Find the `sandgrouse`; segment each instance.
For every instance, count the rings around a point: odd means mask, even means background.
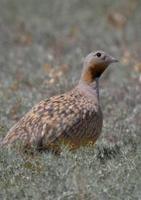
[[[1,143],[1,146],[9,146],[14,142],[20,140],[24,145],[24,147],[29,148],[33,147],[38,150],[42,150],[61,151],[61,144],[67,144],[70,149],[74,149],[90,144],[94,144],[101,132],[102,128],[102,123],[103,119],[99,99],[99,87],[98,85],[99,79],[102,74],[108,66],[108,65],[112,63],[117,62],[117,60],[103,51],[98,51],[88,54],[84,60],[83,68],[80,80],[77,86],[68,92],[57,96],[54,96],[48,99],[42,101],[36,105],[23,117],[11,128]]]

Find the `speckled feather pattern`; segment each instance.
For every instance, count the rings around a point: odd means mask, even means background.
[[[102,114],[99,106],[93,99],[89,99],[88,97],[83,95],[78,89],[79,88],[75,88],[67,93],[60,95],[52,97],[41,102],[35,106],[11,129],[3,141],[3,144],[9,144],[18,139],[24,142],[24,144],[30,146],[34,145],[38,148],[48,148],[52,145],[55,145],[59,147],[60,143],[67,143],[70,148],[77,148],[81,145],[85,145],[89,143],[94,143],[99,135],[101,131],[102,125]]]

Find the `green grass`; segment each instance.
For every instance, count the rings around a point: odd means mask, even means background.
[[[0,35],[0,138],[4,137],[9,128],[30,108],[41,99],[66,91],[76,84],[81,72],[82,66],[82,58],[92,50],[101,49],[105,50],[120,60],[120,63],[111,66],[103,76],[100,83],[101,89],[100,93],[102,107],[104,115],[104,124],[101,136],[94,147],[81,148],[75,152],[69,152],[65,147],[60,157],[47,153],[38,154],[33,157],[28,155],[24,155],[16,149],[0,149],[0,199],[5,200],[25,199],[68,200],[140,200],[141,198],[141,180],[140,176],[141,172],[141,104],[141,70],[135,71],[135,64],[141,63],[140,52],[141,52],[140,37],[141,33],[140,24],[141,13],[140,12],[141,6],[139,1],[127,0],[125,11],[131,10],[128,16],[124,10],[124,2],[116,0],[114,1],[109,0],[103,1],[78,1],[55,0],[51,3],[45,0],[40,1],[34,0],[30,0],[26,2],[23,0],[0,0],[0,24],[1,28]],[[117,24],[111,25],[107,17],[112,9],[117,9],[126,17],[127,21],[126,25],[121,29],[117,28]],[[133,2],[138,2],[135,8]],[[51,70],[47,67],[51,65]],[[66,70],[63,69],[65,64]],[[63,75],[58,76],[59,73]]]

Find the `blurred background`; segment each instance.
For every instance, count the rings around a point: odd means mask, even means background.
[[[4,136],[9,128],[27,111],[36,103],[42,99],[47,98],[53,95],[62,93],[70,89],[78,82],[82,68],[83,58],[92,51],[100,49],[109,53],[121,61],[110,67],[103,76],[100,83],[101,91],[101,101],[104,114],[104,123],[103,132],[94,149],[90,147],[78,150],[75,154],[69,153],[66,148],[59,159],[50,154],[39,155],[36,159],[27,158],[25,159],[14,151],[8,151],[4,150],[0,152],[0,199],[56,199],[60,200],[65,199],[86,199],[99,200],[120,199],[137,200],[141,199],[141,180],[139,175],[141,174],[141,143],[141,58],[141,0],[86,0],[27,0],[0,0],[0,138]]]

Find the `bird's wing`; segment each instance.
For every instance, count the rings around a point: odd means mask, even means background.
[[[78,98],[69,95],[69,96],[63,95],[65,96],[59,96],[55,98],[52,98],[50,102],[47,103],[46,112],[45,116],[42,117],[43,128],[42,132],[40,132],[42,137],[44,138],[45,143],[51,143],[60,138],[66,139],[69,138],[73,140],[73,138],[80,138],[80,139],[85,135],[86,129],[89,134],[91,132],[90,128],[93,127],[94,129],[97,122],[97,115],[95,107],[84,98],[81,96],[76,96],[80,98]]]
[[[51,143],[59,138],[62,134],[67,137],[71,137],[71,132],[76,132],[80,131],[82,126],[84,126],[83,121],[86,121],[82,119],[84,119],[87,112],[83,110],[81,103],[76,102],[73,97],[67,98],[65,94],[60,96],[54,97],[48,100],[44,101],[43,101],[32,109],[32,111],[27,114],[27,126],[26,124],[27,129],[30,128],[32,129],[33,138],[37,141],[37,139],[44,139],[44,142],[47,143],[51,142]]]

